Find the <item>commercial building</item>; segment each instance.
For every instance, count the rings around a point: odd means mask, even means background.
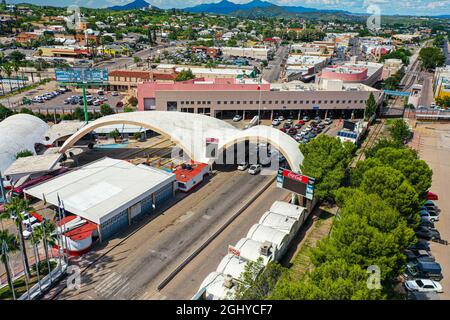
[[[253,67],[241,68],[208,68],[185,66],[181,66],[179,67],[175,67],[175,72],[180,72],[184,70],[190,69],[195,76],[199,78],[240,78],[244,77],[249,78],[254,78],[257,76],[255,71],[254,71]]]
[[[268,60],[270,49],[263,47],[265,48],[255,47],[221,47],[220,50],[221,50],[223,55],[226,56],[240,57],[249,58],[257,60]]]
[[[184,163],[176,168],[173,172],[176,176],[176,179],[178,183],[178,190],[185,192],[188,192],[203,182],[205,176],[209,175],[210,168],[208,164],[204,163],[200,163],[191,161],[186,164]]]
[[[104,158],[87,165],[25,190],[25,195],[43,200],[58,207],[58,197],[62,201],[66,211],[96,224],[101,241],[111,238],[115,234],[145,214],[151,214],[165,201],[174,196],[177,187],[175,174],[144,165],[136,166],[126,161],[108,158]]]
[[[136,70],[111,70],[108,75],[108,79],[109,89],[117,91],[129,90],[133,88],[136,88],[139,83],[147,82],[160,81],[158,82],[174,81],[178,73],[173,71],[163,72],[144,71]]]
[[[379,63],[365,62],[358,62],[354,63],[347,63],[343,65],[339,66],[330,66],[322,70],[321,73],[317,78],[317,82],[319,83],[324,80],[340,80],[346,83],[360,83],[364,84],[368,86],[372,86],[382,79],[383,69],[384,65]]]
[[[403,63],[401,59],[386,59],[384,62],[384,66],[382,75],[382,79],[386,79],[394,75],[403,67]]]
[[[436,69],[434,77],[434,93],[435,98],[441,98],[450,97],[450,66],[444,66],[446,67],[438,68]]]
[[[286,62],[287,67],[286,68],[288,71],[290,66],[304,66],[312,68],[314,68],[314,71],[317,72],[327,65],[328,61],[327,57],[316,56],[304,55],[290,54]]]
[[[220,56],[221,52],[219,48],[210,47],[204,46],[193,46],[192,48],[192,52],[195,53],[203,53],[211,58],[216,58]]]
[[[86,57],[90,56],[90,54],[89,50],[83,47],[73,46],[51,46],[47,47],[39,47],[37,52],[41,52],[41,56],[46,57],[55,57],[78,58]]]
[[[352,112],[363,113],[366,101],[372,92],[378,101],[383,92],[359,83],[349,84],[336,80],[330,80],[324,81],[320,84],[306,84],[302,82],[295,82],[272,84],[265,82],[260,83],[251,79],[215,79],[201,78],[183,82],[163,83],[152,83],[148,82],[138,85],[137,95],[138,99],[138,110],[178,111],[210,115],[216,117],[226,117],[237,113],[242,114],[246,119],[258,114],[263,118],[271,118],[278,113],[290,115],[299,118],[307,114],[319,114],[324,116],[330,111],[336,116],[343,114],[349,116]]]

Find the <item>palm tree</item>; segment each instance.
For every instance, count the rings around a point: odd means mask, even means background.
[[[10,63],[6,63],[1,67],[3,71],[7,76],[9,81],[10,89],[11,93],[13,90],[11,81],[12,67]]]
[[[18,62],[14,61],[11,65],[13,71],[15,72],[17,80],[17,85],[20,90],[20,83],[18,73],[20,69]]]
[[[23,225],[22,223],[24,219],[24,213],[29,213],[30,209],[27,201],[21,198],[16,197],[12,197],[9,202],[5,206],[5,212],[10,216],[8,217],[15,221],[17,229],[18,229],[20,244],[21,245],[24,257],[26,275],[29,276],[31,273],[26,249],[25,242],[23,235]]]
[[[43,241],[44,249],[49,274],[51,270],[51,269],[48,251],[48,248],[53,246],[56,245],[57,239],[56,230],[56,226],[51,221],[47,220],[44,219],[41,225],[36,228],[33,230],[34,234],[34,238],[36,238]]]
[[[14,289],[12,276],[11,271],[9,265],[9,259],[8,254],[17,251],[19,247],[17,243],[17,238],[7,230],[0,230],[0,259],[4,266],[6,271],[8,284],[10,291],[14,293]]]

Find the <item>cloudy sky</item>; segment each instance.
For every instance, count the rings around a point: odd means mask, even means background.
[[[382,14],[432,15],[450,14],[450,0],[443,0],[439,1],[433,0],[405,0],[401,1],[383,0],[267,0],[273,3],[281,5],[288,5],[292,6],[297,5],[306,7],[326,9],[341,9],[357,13],[361,13],[366,12],[368,7],[372,5],[378,5]],[[88,7],[107,7],[113,5],[120,5],[128,3],[134,0],[7,0],[7,3],[21,3],[26,2],[36,4],[42,4],[60,6],[66,6],[72,4]],[[145,0],[148,2],[160,8],[180,8],[189,7],[197,4],[204,3],[218,2],[221,0]],[[236,3],[245,3],[251,0],[230,0]]]

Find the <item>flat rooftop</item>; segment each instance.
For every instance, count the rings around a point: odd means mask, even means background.
[[[16,160],[5,170],[4,175],[25,174],[30,174],[40,172],[44,172],[49,171],[58,167],[58,163],[62,156],[59,152],[55,154],[50,154],[38,155],[20,158]]]
[[[45,196],[46,202],[58,206],[58,196],[64,204],[65,210],[97,224],[100,224],[117,214],[123,211],[136,202],[145,198],[164,185],[175,180],[175,175],[158,169],[145,166],[136,166],[124,160],[118,160],[106,157],[73,171],[64,174],[25,190],[26,194],[42,200]]]

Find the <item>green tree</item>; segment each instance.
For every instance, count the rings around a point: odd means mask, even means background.
[[[438,48],[434,47],[425,47],[427,48],[422,48],[419,53],[419,60],[421,61],[422,65],[423,68],[430,71],[434,70],[436,67],[440,67],[444,65],[445,63],[445,56],[442,50]]]
[[[120,137],[120,131],[119,133],[118,129],[116,129],[112,131],[109,134],[109,136],[115,140],[119,137]]]
[[[48,220],[44,220],[42,224],[38,226],[33,230],[34,238],[38,241],[42,241],[43,243],[46,261],[48,270],[51,271],[49,256],[49,252],[48,251],[49,247],[55,246],[57,243],[56,226],[52,222]]]
[[[25,242],[23,235],[23,221],[26,213],[30,213],[30,208],[28,202],[24,199],[16,197],[12,197],[9,202],[5,204],[5,211],[9,218],[15,222],[19,237],[21,247],[24,255],[25,271],[30,276],[30,268],[27,253]]]
[[[404,142],[411,137],[411,131],[406,122],[402,119],[395,119],[389,128],[392,138],[396,141],[400,142]]]
[[[102,116],[105,116],[110,115],[115,113],[113,109],[111,108],[109,104],[107,104],[105,103],[100,106],[100,114],[101,112]]]
[[[4,120],[5,119],[13,114],[13,111],[8,108],[7,108],[1,104],[0,105],[0,120]]]
[[[316,179],[315,188],[315,196],[322,200],[332,201],[334,197],[333,192],[339,188],[342,184],[345,176],[345,171],[351,159],[352,154],[355,150],[355,146],[349,142],[341,143],[339,139],[325,135],[321,135],[309,143],[300,145],[300,149],[304,156],[303,163],[300,168],[303,174],[312,177]]]
[[[19,248],[16,237],[7,230],[0,230],[0,259],[3,264],[6,271],[8,285],[11,292],[13,291],[13,282],[12,275],[8,261],[9,257],[8,255],[12,254],[18,250]]]
[[[73,111],[73,118],[78,120],[80,121],[84,121],[84,110],[80,107],[76,107]]]
[[[417,213],[420,205],[419,196],[418,194],[408,181],[401,171],[400,171],[388,166],[379,166],[366,171],[361,182],[360,189],[367,194],[377,194],[385,201],[394,208],[411,223],[417,222]]]
[[[27,114],[34,115],[33,111],[31,109],[27,108],[21,108],[20,110],[20,114],[21,113]]]
[[[179,72],[179,73],[175,79],[175,81],[184,81],[194,79],[196,78],[191,69],[183,69],[183,70]]]
[[[237,284],[236,291],[234,295],[234,299],[239,300],[262,300],[266,298],[269,293],[273,290],[277,282],[278,277],[282,274],[282,268],[278,263],[271,262],[264,268],[263,258],[259,257],[256,261],[248,261],[244,270]]]
[[[367,120],[373,116],[376,112],[377,106],[373,93],[370,93],[368,100],[366,102],[366,106],[364,116],[366,120]]]
[[[276,288],[270,299],[279,300],[376,300],[385,299],[386,297],[381,290],[370,290],[367,285],[368,273],[357,264],[351,264],[342,258],[327,261],[310,272],[299,282],[293,282],[283,281],[277,284]]]
[[[404,146],[402,141],[400,142],[395,140],[383,138],[381,138],[374,146],[366,150],[365,153],[366,158],[374,157],[374,156],[379,149],[388,148],[386,147],[400,148]]]
[[[28,150],[21,150],[23,151],[19,151],[16,155],[16,159],[22,158],[25,157],[33,156],[35,154],[32,151]]]
[[[377,264],[381,271],[381,280],[390,280],[399,275],[406,260],[403,251],[415,241],[414,231],[407,226],[407,221],[400,216],[399,212],[389,205],[379,196],[375,194],[366,194],[363,190],[344,188],[338,191],[336,197],[341,206],[339,217],[334,223],[331,236],[321,241],[312,255],[311,259],[316,266],[332,260],[341,258],[352,264],[356,264],[364,268]]]

